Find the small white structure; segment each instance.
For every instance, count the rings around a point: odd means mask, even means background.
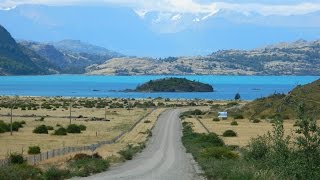
[[[228,113],[226,112],[218,112],[218,118],[223,119],[227,119],[228,117]]]

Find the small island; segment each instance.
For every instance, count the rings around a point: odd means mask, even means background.
[[[148,82],[141,85],[138,85],[136,89],[133,91],[138,92],[213,92],[214,90],[212,86],[211,85],[195,81],[192,81],[185,78],[175,78],[171,77],[173,78],[166,78],[155,80],[151,80]]]

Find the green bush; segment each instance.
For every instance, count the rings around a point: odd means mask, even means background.
[[[0,133],[2,133],[10,131],[10,126],[9,128],[8,123],[7,125],[4,121],[0,120]]]
[[[223,134],[222,136],[225,137],[236,137],[237,135],[237,133],[232,130],[226,130]]]
[[[259,137],[251,139],[249,144],[245,151],[244,156],[246,159],[251,160],[249,159],[257,160],[264,159],[270,151],[269,144],[268,140],[266,136],[259,136]]]
[[[70,124],[69,126],[68,124],[67,131],[69,133],[81,133],[81,130],[79,126],[75,124]]]
[[[33,133],[40,134],[48,134],[48,130],[46,125],[39,125],[41,126],[37,126],[33,131]]]
[[[20,154],[11,154],[9,158],[11,164],[23,164],[25,161],[22,155]]]
[[[144,123],[151,123],[151,121],[149,120],[145,120]]]
[[[49,130],[53,130],[55,129],[51,126],[47,126],[47,129]]]
[[[126,148],[127,149],[122,150],[118,152],[121,156],[127,160],[132,160],[133,156],[137,153],[142,151],[141,150],[145,147],[145,144],[140,144],[137,146],[133,146],[132,144],[128,144]]]
[[[81,124],[80,126],[79,124],[79,127],[81,131],[84,131],[88,128],[86,126]]]
[[[254,119],[253,118],[252,123],[259,123],[262,122],[258,119]]]
[[[19,122],[13,122],[12,125],[12,130],[15,131],[19,131],[19,129],[23,127],[21,123]],[[8,126],[10,127],[9,123]]]
[[[234,114],[234,119],[244,119],[244,116],[241,114],[236,114],[235,116]]]
[[[210,148],[206,148],[201,151],[200,156],[203,158],[208,158],[225,159],[238,159],[239,157],[239,155],[233,152],[229,149],[226,147],[208,147]]]
[[[27,123],[24,121],[20,121],[21,126],[22,125],[25,125]]]
[[[92,156],[84,155],[86,156],[81,155],[81,159],[79,155],[77,158],[73,158],[72,160],[68,162],[68,166],[72,176],[76,176],[85,177],[95,173],[99,173],[107,170],[109,167],[110,166],[109,161],[102,159],[101,156],[97,155],[96,156]]]
[[[232,121],[231,124],[233,126],[237,126],[238,124],[238,122],[236,121]]]
[[[44,172],[43,176],[45,180],[63,180],[71,177],[69,170],[65,170],[59,169],[55,167],[51,167],[46,171]]]
[[[46,119],[43,117],[40,118],[35,120],[36,121],[44,121]]]
[[[6,166],[2,166],[0,169],[0,179],[3,180],[25,180],[42,179],[41,176],[41,170],[35,167],[28,165],[25,163],[23,164],[15,164]]]
[[[220,121],[220,118],[213,118],[213,121],[217,122]]]
[[[40,154],[41,152],[40,147],[38,146],[30,146],[28,150],[28,154],[31,155]]]
[[[53,134],[54,135],[59,135],[60,136],[67,135],[67,130],[65,128],[61,127],[57,129],[56,129]]]

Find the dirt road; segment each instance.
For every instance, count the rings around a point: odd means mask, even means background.
[[[190,180],[194,179],[198,180],[203,178],[198,175],[200,172],[197,165],[194,161],[191,155],[186,153],[181,141],[182,129],[179,118],[180,110],[174,109],[176,110],[168,110],[161,115],[153,131],[153,136],[149,141],[146,148],[143,152],[137,155],[134,159],[116,167],[113,167],[106,172],[102,173],[86,178],[92,180],[115,180],[119,179],[126,180],[143,180],[141,179],[150,180],[154,179],[161,180]]]

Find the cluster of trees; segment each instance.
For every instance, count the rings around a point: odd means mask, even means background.
[[[149,92],[147,91],[154,92],[212,92],[214,88],[210,85],[199,82],[188,80],[185,78],[163,78],[165,79],[153,80],[152,80],[144,84],[140,85],[136,88],[136,91],[141,92]]]

